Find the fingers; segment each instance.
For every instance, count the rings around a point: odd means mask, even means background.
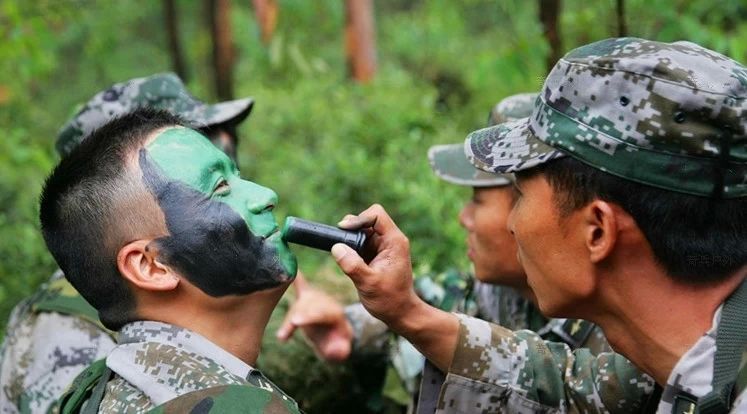
[[[276,332],[276,336],[279,341],[285,342],[292,336],[295,331],[297,327],[293,322],[292,324],[293,312],[289,312],[284,319],[280,327]]]
[[[338,227],[345,229],[352,230],[364,228],[369,228],[374,226],[377,220],[376,216],[365,215],[362,214],[357,216],[349,214],[344,217],[339,223],[338,221]]]

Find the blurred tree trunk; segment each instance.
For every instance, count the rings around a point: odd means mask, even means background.
[[[616,0],[616,11],[618,27],[618,37],[623,37],[627,36],[627,27],[625,19],[625,6],[624,8],[625,0]]]
[[[172,68],[185,83],[188,81],[188,75],[184,60],[179,32],[178,15],[174,0],[163,0],[163,8],[166,27],[168,40],[168,44],[171,58]]]
[[[376,73],[376,56],[375,33],[373,6],[373,0],[345,0],[345,13],[346,17],[345,36],[345,48],[348,74],[355,80],[362,83],[370,81]]]
[[[277,20],[278,8],[276,0],[253,0],[253,5],[255,10],[255,14],[260,30],[261,41],[266,45],[271,41],[276,26]]]
[[[210,29],[213,45],[212,59],[214,75],[214,83],[217,97],[221,100],[228,100],[233,99],[233,70],[235,59],[235,51],[233,46],[230,19],[230,0],[207,0],[208,14]]]
[[[561,0],[538,0],[539,12],[539,18],[543,28],[543,34],[550,48],[550,52],[546,61],[547,71],[549,72],[555,64],[562,56],[562,48],[558,22],[561,6]]]

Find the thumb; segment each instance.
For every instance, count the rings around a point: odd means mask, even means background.
[[[370,273],[370,269],[368,266],[355,250],[346,245],[341,243],[337,243],[331,247],[331,253],[341,270],[355,282],[360,280]]]

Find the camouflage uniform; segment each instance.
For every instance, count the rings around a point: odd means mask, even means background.
[[[173,325],[151,321],[139,321],[127,324],[118,332],[118,343],[106,360],[106,365],[116,374],[108,383],[99,408],[99,413],[142,413],[181,396],[194,392],[220,386],[237,385],[259,388],[266,391],[267,397],[263,407],[245,406],[247,410],[259,408],[281,412],[298,412],[296,403],[265,377],[262,373],[198,334]]]
[[[434,276],[426,275],[415,278],[415,290],[426,302],[445,311],[458,312],[498,324],[509,330],[529,329],[543,340],[560,342],[553,347],[560,349],[585,348],[585,352],[597,355],[611,350],[600,328],[590,322],[576,319],[546,319],[533,304],[512,288],[483,283],[474,279],[471,275],[451,270]],[[386,326],[366,313],[361,305],[348,306],[348,317],[353,326],[356,352],[373,352],[388,345],[391,368],[385,386],[384,395],[406,406],[413,403],[419,384],[418,413],[434,412],[444,375],[428,363],[407,341],[400,337],[390,338]],[[464,154],[462,144],[433,146],[428,153],[431,166],[437,176],[453,184],[476,187],[506,186],[511,182],[507,176],[481,171],[470,164]],[[599,393],[601,398],[611,401],[626,400],[633,404],[640,404],[653,389],[653,380],[634,369],[624,358],[612,355],[617,364],[606,368],[607,372],[640,384],[623,395],[611,392]],[[493,125],[527,116],[531,111],[537,94],[524,93],[512,96],[501,101],[490,111],[489,124]],[[581,397],[594,395],[595,374],[586,370],[577,374],[577,392]],[[621,412],[631,405],[621,405]]]
[[[114,346],[114,337],[99,323],[96,311],[75,291],[59,271],[32,296],[26,299],[14,308],[0,355],[0,382],[2,389],[0,396],[0,413],[11,413],[46,412],[52,401],[59,397],[75,376],[92,362],[105,356]]]
[[[747,68],[729,58],[689,42],[662,43],[632,38],[604,40],[572,51],[559,61],[549,75],[530,117],[474,132],[465,141],[465,152],[474,165],[488,171],[502,173],[526,170],[552,159],[569,156],[614,175],[662,189],[712,198],[747,197]],[[545,394],[541,401],[548,406],[563,409],[575,407],[569,403],[558,405],[559,389],[552,383],[575,373],[577,367],[602,370],[604,360],[587,354],[554,348],[525,333],[512,333],[479,321],[462,319],[459,344],[440,403],[442,409],[487,410],[514,407],[521,412],[525,399],[533,396],[517,391],[524,383],[558,391]],[[717,331],[722,326],[720,310],[713,316],[713,327],[682,356],[671,372],[657,409],[657,413],[694,412],[695,402],[682,398],[683,390],[696,400],[712,390]],[[747,397],[744,367],[747,363],[747,351],[741,357],[742,374],[737,379],[737,394],[730,413],[747,413]],[[536,376],[536,367],[544,363],[554,366]]]
[[[35,294],[19,303],[12,312],[7,328],[0,361],[0,413],[44,412],[51,402],[57,399],[75,376],[93,361],[107,355],[114,345],[111,333],[101,326],[96,312],[57,271]],[[56,147],[61,156],[65,156],[91,131],[113,117],[123,114],[140,105],[171,110],[198,126],[240,122],[248,116],[253,106],[253,99],[249,98],[209,105],[202,102],[189,95],[180,79],[174,74],[164,73],[116,84],[94,96],[63,126],[58,135]]]

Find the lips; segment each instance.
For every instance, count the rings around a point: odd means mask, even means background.
[[[279,227],[276,223],[273,228],[270,231],[260,237],[264,240],[263,241],[280,235],[279,231]]]

